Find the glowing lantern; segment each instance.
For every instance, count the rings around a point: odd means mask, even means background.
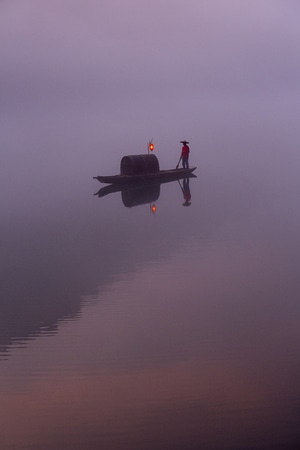
[[[151,207],[152,214],[153,213],[155,213],[157,209],[155,204],[154,203]]]
[[[154,145],[151,141],[151,144],[150,142],[148,147],[150,151],[153,151],[154,149]]]

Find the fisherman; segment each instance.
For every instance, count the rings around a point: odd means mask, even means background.
[[[181,154],[182,164],[183,168],[189,168],[188,160],[189,158],[189,154],[190,150],[188,145],[186,145],[190,143],[188,141],[182,140],[184,141],[179,141],[183,144],[182,148],[182,152]]]

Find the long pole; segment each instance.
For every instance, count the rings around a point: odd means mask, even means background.
[[[182,155],[181,155],[177,165],[176,168],[177,170],[178,168],[178,167],[182,158]]]

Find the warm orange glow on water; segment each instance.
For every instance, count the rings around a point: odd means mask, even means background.
[[[277,309],[286,301],[273,294],[280,289],[273,277],[280,281],[289,270],[280,257],[270,270],[274,250],[251,243],[240,248],[230,247],[231,261],[228,265],[228,245],[203,246],[201,255],[190,248],[176,253],[165,261],[155,261],[139,268],[135,273],[125,273],[114,282],[113,289],[99,290],[99,301],[84,304],[78,320],[61,321],[57,334],[30,339],[24,348],[14,348],[9,358],[2,364],[0,398],[0,432],[2,448],[46,448],[50,450],[80,450],[84,447],[93,450],[103,447],[107,450],[176,448],[177,442],[184,442],[184,448],[210,448],[217,450],[247,448],[247,442],[262,442],[268,449],[270,441],[284,441],[286,435],[298,435],[297,399],[299,395],[298,371],[296,366],[299,347],[298,319],[286,314],[279,334]],[[150,444],[145,444],[145,436],[152,435]],[[272,298],[272,310],[267,298]]]
[[[98,373],[81,376],[54,376],[28,384],[25,392],[21,392],[13,396],[2,394],[1,399],[2,410],[0,430],[5,443],[13,442],[21,448],[40,446],[51,436],[56,448],[62,449],[60,441],[68,429],[70,442],[80,442],[84,436],[91,436],[106,444],[106,433],[112,437],[106,448],[116,450],[124,445],[124,436],[118,436],[117,430],[123,423],[127,444],[142,445],[144,435],[154,431],[156,439],[166,441],[171,434],[175,440],[183,435],[191,441],[200,431],[203,441],[218,449],[218,439],[215,435],[215,427],[221,432],[229,449],[235,440],[228,428],[242,439],[255,435],[257,439],[261,438],[264,430],[271,430],[274,423],[279,425],[288,411],[274,408],[271,414],[258,407],[273,399],[273,392],[267,377],[262,384],[259,375],[264,372],[265,366],[258,367],[257,377],[240,379],[241,369],[246,370],[247,366],[236,365],[229,361],[211,364],[189,359],[183,362],[170,364],[153,370],[132,370],[126,373]],[[152,427],[159,417],[164,422],[167,414],[166,428]],[[230,424],[232,417],[225,415],[228,407],[235,420]],[[175,397],[176,409],[172,402]],[[257,426],[262,421],[263,427]],[[95,403],[95,397],[100,400]]]

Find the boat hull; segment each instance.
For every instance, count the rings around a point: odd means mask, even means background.
[[[186,169],[182,168],[179,169],[161,170],[157,172],[148,174],[122,175],[104,176],[100,176],[92,177],[102,183],[113,184],[123,184],[135,182],[148,182],[152,180],[162,181],[161,182],[174,180],[181,179],[193,176],[193,171],[195,171],[196,167]]]

